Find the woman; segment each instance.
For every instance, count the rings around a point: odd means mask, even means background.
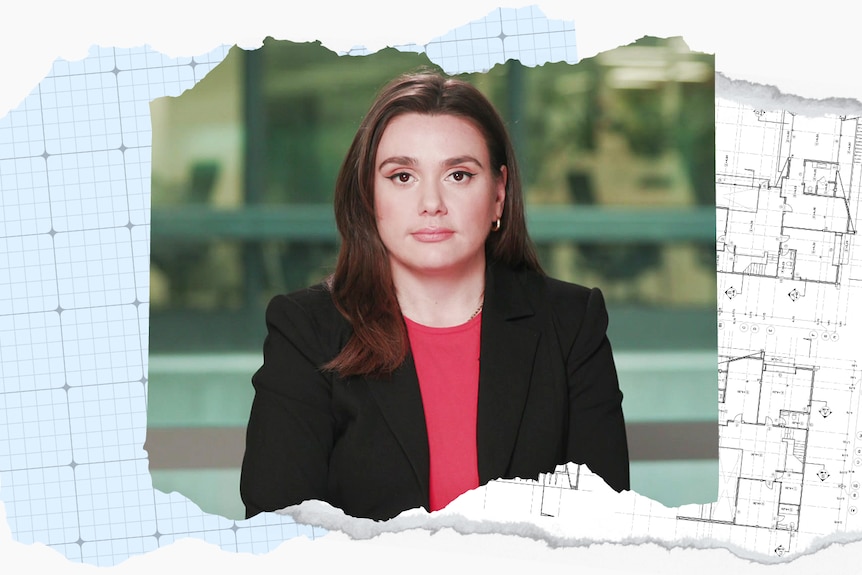
[[[619,388],[607,333],[607,316],[601,292],[545,277],[527,235],[518,170],[510,140],[496,110],[478,90],[463,81],[422,73],[399,77],[381,91],[357,132],[336,182],[335,215],[342,242],[335,272],[326,283],[273,299],[267,310],[268,335],[264,345],[264,363],[253,379],[255,390],[242,469],[241,492],[248,517],[312,499],[324,500],[353,516],[387,519],[411,508],[440,509],[461,493],[497,478],[534,478],[568,461],[586,464],[616,490],[629,489],[628,455]]]

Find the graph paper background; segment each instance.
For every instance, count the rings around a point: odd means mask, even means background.
[[[200,80],[228,54],[225,46],[194,58],[169,58],[148,49],[94,48],[82,62],[57,61],[48,75],[19,106],[0,119],[0,432],[0,494],[13,538],[23,543],[43,542],[72,560],[109,566],[185,537],[196,537],[231,551],[265,552],[291,537],[321,535],[321,531],[269,513],[243,522],[204,513],[181,495],[154,491],[143,446],[146,431],[151,143],[149,104],[156,97],[177,96]],[[552,61],[577,62],[573,23],[547,20],[536,8],[501,9],[421,46],[401,46],[403,50],[423,51],[449,73],[482,71],[513,57],[530,66]]]

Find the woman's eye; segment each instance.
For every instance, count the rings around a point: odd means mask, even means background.
[[[451,174],[452,179],[457,182],[461,182],[471,178],[474,174],[464,171],[456,171]]]
[[[388,178],[392,180],[401,183],[409,183],[411,179],[411,175],[402,171],[401,173],[396,173]]]

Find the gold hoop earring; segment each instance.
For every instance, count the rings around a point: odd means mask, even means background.
[[[491,231],[494,232],[500,231],[499,230],[501,226],[501,221],[498,217],[498,219],[492,223]]]

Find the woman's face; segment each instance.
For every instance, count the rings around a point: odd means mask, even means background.
[[[491,166],[488,149],[483,134],[469,121],[456,116],[410,113],[395,117],[386,127],[380,140],[375,161],[374,196],[378,232],[388,252],[393,273],[448,275],[454,277],[484,267],[484,244],[493,222],[502,216],[507,175],[505,166]]]

